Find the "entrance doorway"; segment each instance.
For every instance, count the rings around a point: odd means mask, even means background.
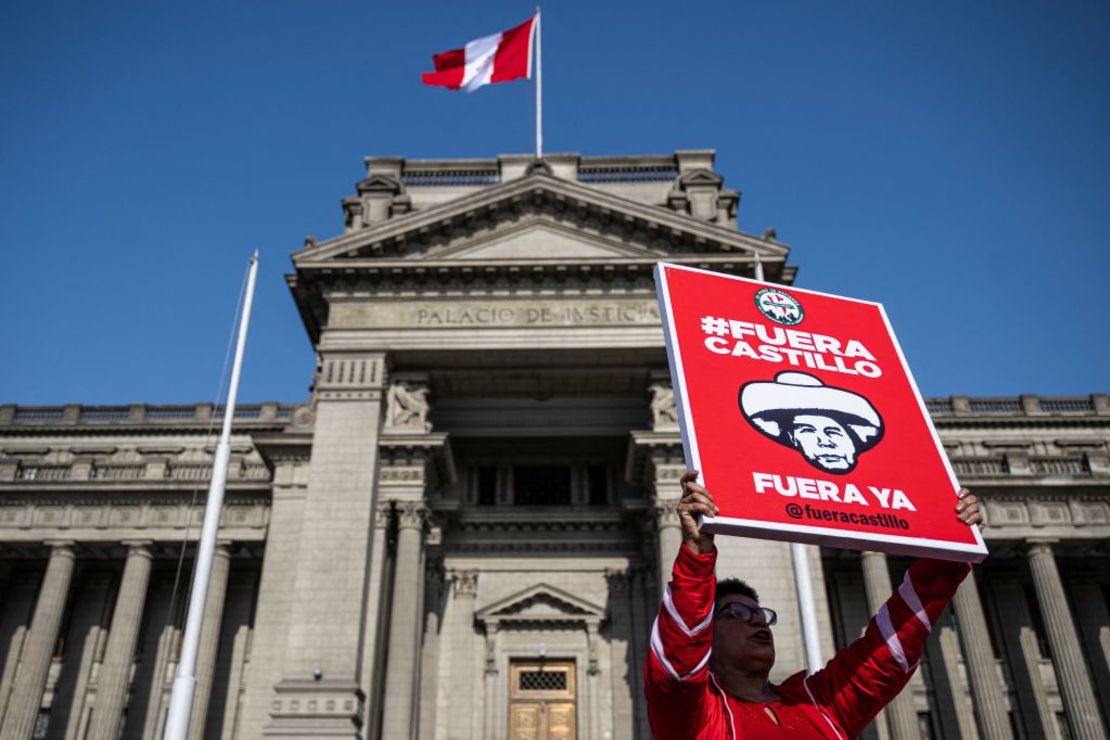
[[[510,666],[509,740],[576,740],[576,710],[575,661],[514,661]]]

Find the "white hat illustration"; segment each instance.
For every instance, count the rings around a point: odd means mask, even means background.
[[[807,373],[787,371],[776,375],[774,381],[754,381],[743,385],[739,395],[740,409],[747,420],[765,435],[783,444],[791,444],[786,437],[790,420],[798,414],[821,414],[836,418],[857,437],[857,451],[862,452],[872,447],[880,441],[884,428],[882,418],[868,399],[854,392],[826,385],[818,378]]]

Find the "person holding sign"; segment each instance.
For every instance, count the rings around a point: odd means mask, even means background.
[[[778,617],[773,609],[762,606],[754,589],[737,579],[715,580],[716,551],[713,535],[699,530],[697,515],[714,516],[720,511],[709,491],[696,483],[698,472],[689,470],[682,478],[683,496],[677,508],[684,537],[651,636],[651,649],[644,667],[647,706],[651,728],[658,739],[829,738],[844,740],[857,736],[906,685],[920,661],[928,635],[972,567],[964,562],[920,559],[911,565],[902,584],[870,621],[862,637],[840,651],[815,675],[802,670],[776,685],[767,680],[776,656],[772,629]],[[981,526],[982,518],[977,498],[961,488],[954,516],[963,524]],[[791,435],[811,433],[798,427],[812,420],[793,418]]]

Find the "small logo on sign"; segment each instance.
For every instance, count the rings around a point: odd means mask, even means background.
[[[754,297],[755,305],[762,314],[773,321],[790,326],[799,324],[804,319],[804,311],[801,305],[794,297],[778,289],[767,288],[757,292]]]

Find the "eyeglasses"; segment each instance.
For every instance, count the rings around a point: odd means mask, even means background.
[[[753,620],[757,615],[761,617],[764,623],[769,627],[777,623],[777,614],[774,610],[763,607],[752,607],[740,602],[730,602],[723,605],[715,614],[715,618],[719,619],[726,614],[731,618],[745,621],[753,625]]]

